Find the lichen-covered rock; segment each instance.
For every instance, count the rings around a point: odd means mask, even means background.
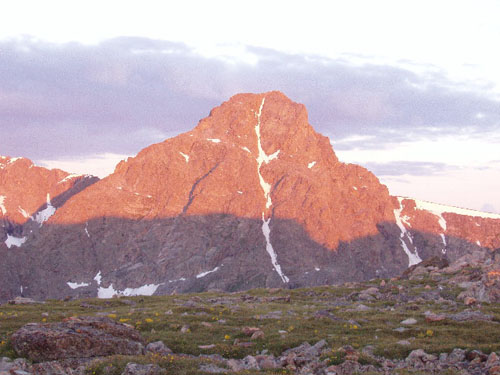
[[[102,317],[81,317],[79,318],[71,318],[59,323],[49,323],[45,324],[35,323],[27,324],[14,333],[10,339],[17,354],[37,362],[52,360],[72,358],[85,358],[101,356],[107,356],[115,354],[132,355],[143,354],[143,340],[138,331],[127,325],[116,322],[110,318]]]

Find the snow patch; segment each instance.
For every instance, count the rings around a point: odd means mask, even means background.
[[[243,192],[241,191],[237,191],[238,194],[243,194]]]
[[[222,141],[219,139],[207,138],[208,141],[215,143],[219,143]]]
[[[2,213],[2,215],[4,215],[8,212],[7,211],[4,205],[5,200],[6,196],[0,195],[0,210]]]
[[[401,217],[401,221],[408,226],[411,227],[411,225],[409,221],[410,217],[406,215],[405,215]]]
[[[85,287],[91,285],[88,283],[84,283],[86,282],[79,283],[67,282],[67,284],[71,289],[75,289]]]
[[[403,209],[402,203],[402,199],[398,197],[400,208],[398,209],[394,209],[394,214],[397,226],[398,226],[401,232],[400,239],[401,244],[404,251],[408,257],[409,261],[408,267],[419,263],[422,261],[418,254],[416,246],[415,249],[415,255],[411,252],[404,241],[405,236],[413,245],[413,241],[410,234],[407,231],[404,225],[402,220],[401,213]],[[405,219],[406,222],[406,216]]]
[[[85,176],[81,174],[76,174],[72,173],[74,174],[70,174],[60,181],[57,183],[59,184],[63,183],[72,179],[75,178]]]
[[[98,284],[98,288],[97,292],[98,298],[111,298],[115,296],[138,296],[142,295],[149,296],[153,295],[161,284],[149,284],[141,286],[137,288],[127,288],[122,291],[114,289],[113,284],[111,284],[106,288],[100,286],[102,278],[101,275],[101,271],[99,271],[97,275],[93,278]]]
[[[414,201],[417,208],[422,210],[426,210],[436,215],[437,216],[441,216],[442,213],[453,213],[461,215],[468,216],[487,218],[496,219],[500,219],[500,214],[496,214],[461,208],[434,203],[426,201],[419,200],[411,198],[407,198],[397,197],[400,199],[410,199]]]
[[[278,150],[271,155],[267,155],[262,148],[260,129],[262,111],[265,101],[265,96],[261,103],[258,113],[256,114],[257,118],[257,123],[255,127],[256,137],[257,135],[258,157],[256,158],[257,164],[257,170],[261,187],[264,193],[264,197],[266,200],[266,209],[270,208],[272,204],[271,196],[270,195],[271,185],[265,181],[259,170],[264,162],[267,164],[274,159],[278,157],[280,150]],[[277,255],[270,241],[270,227],[269,225],[271,218],[265,220],[265,211],[262,214],[262,231],[266,241],[266,250],[270,256],[272,265],[281,278],[284,283],[288,283],[289,279],[282,271],[277,259]]]
[[[320,271],[320,268],[319,267],[315,267],[315,271]]]
[[[477,240],[476,243],[478,246],[481,246],[481,244],[479,240]]]
[[[56,208],[51,204],[50,198],[50,194],[47,194],[47,207],[43,210],[37,213],[35,217],[34,216],[34,221],[38,222],[40,225],[40,227],[56,212]]]
[[[113,284],[111,284],[108,288],[100,287],[98,289],[98,298],[103,299],[107,298],[111,298],[119,293],[113,288]]]
[[[440,234],[443,244],[445,247],[442,251],[444,255],[445,252],[446,254],[446,248],[447,245],[445,235],[443,232],[442,234]]]
[[[15,158],[11,158],[8,162],[7,164],[11,164],[16,162],[18,160],[22,159],[22,157],[13,157]]]
[[[246,147],[242,147],[243,150],[249,152],[247,153],[251,153],[251,151]]]
[[[215,272],[219,270],[219,267],[218,266],[216,267],[212,270],[200,273],[201,274],[196,275],[196,278],[200,278],[204,277],[209,274]]]
[[[137,288],[127,288],[121,292],[120,293],[119,291],[120,295],[127,296],[151,296],[155,293],[157,289],[161,284],[148,284]]]
[[[23,208],[19,206],[18,208],[18,212],[22,214],[23,216],[23,217],[27,218],[31,217],[30,216]]]
[[[308,165],[308,168],[311,169],[316,163],[316,161],[312,161],[314,162],[310,162]]]
[[[101,284],[102,277],[101,272],[100,270],[96,275],[93,280],[95,280],[97,282],[98,286]]]
[[[86,234],[89,239],[90,237],[90,235],[88,231],[88,222],[86,222],[86,225],[84,229]]]
[[[184,158],[187,164],[189,161],[189,155],[182,153],[184,152],[179,152],[182,157],[184,157]]]
[[[20,238],[12,236],[9,234],[7,234],[7,238],[5,241],[6,246],[10,249],[13,246],[20,247],[26,242],[27,238],[28,237],[24,237]]]
[[[424,204],[423,205],[419,205],[416,200],[414,200],[417,208],[422,210],[422,209],[427,211],[431,213],[438,218],[438,222],[441,227],[443,231],[444,232],[440,234],[444,247],[441,251],[444,255],[446,252],[446,248],[447,244],[446,241],[445,234],[447,227],[447,223],[442,214],[444,211],[433,209],[429,209],[434,204],[429,202],[421,201],[417,201]],[[401,205],[401,201],[406,198],[398,197],[398,199]],[[425,206],[430,207],[428,208],[421,208]],[[430,205],[426,205],[427,202]]]
[[[262,222],[263,220],[262,231],[266,240],[266,250],[270,256],[272,264],[274,268],[281,278],[284,283],[289,283],[289,278],[282,272],[280,264],[277,261],[277,255],[270,241],[270,229],[269,225],[271,218],[265,221],[264,214],[262,214]]]
[[[257,123],[255,127],[255,131],[257,136],[258,156],[256,159],[258,165],[257,170],[261,187],[263,189],[266,200],[266,208],[268,208],[272,205],[272,201],[270,195],[271,185],[265,181],[260,172],[260,169],[263,163],[267,164],[274,159],[278,157],[280,150],[277,151],[270,156],[266,154],[262,148],[261,141],[260,126],[262,109],[265,102],[265,98],[263,98],[261,105],[257,114]]]
[[[186,281],[186,278],[182,277],[178,279],[170,280],[168,281],[169,283],[181,281]]]
[[[357,187],[353,186],[353,189],[357,191],[359,189]]]

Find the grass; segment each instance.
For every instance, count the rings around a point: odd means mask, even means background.
[[[206,293],[153,297],[132,297],[107,300],[91,299],[64,302],[52,300],[40,305],[0,305],[0,356],[16,358],[10,343],[11,334],[28,322],[58,322],[70,316],[101,315],[135,326],[141,333],[147,342],[161,340],[176,353],[197,356],[201,354],[219,354],[227,358],[241,358],[264,351],[278,356],[285,350],[308,341],[311,345],[324,338],[331,345],[332,355],[327,358],[333,365],[342,360],[339,348],[347,344],[359,350],[368,345],[373,345],[375,354],[389,358],[405,358],[411,350],[420,348],[429,353],[451,352],[455,348],[478,349],[486,353],[500,350],[498,338],[500,315],[500,304],[485,304],[480,311],[493,315],[495,322],[456,322],[451,320],[429,323],[425,321],[423,313],[428,310],[437,313],[457,313],[469,307],[460,303],[439,303],[435,301],[412,301],[404,303],[398,301],[397,294],[404,293],[415,299],[421,294],[437,288],[437,283],[429,279],[388,281],[384,289],[392,298],[386,301],[356,301],[356,294],[370,286],[377,285],[380,281],[359,284],[354,287],[333,286],[273,291],[258,289],[240,293]],[[197,374],[201,359],[175,355],[157,358],[147,357],[134,357],[133,362],[156,363],[169,373],[184,374]],[[91,366],[90,374],[119,374],[131,357],[115,356]],[[259,327],[264,333],[264,338],[252,340],[241,331],[244,326]],[[411,317],[418,320],[403,333],[395,332],[401,321]],[[452,298],[458,294],[457,286],[444,286],[446,297]],[[361,356],[359,362],[376,365],[370,357]],[[371,311],[356,311],[355,307],[361,303],[369,307]],[[411,344],[406,346],[398,344],[399,340],[408,340]],[[199,347],[212,344],[216,346],[208,350]],[[234,345],[239,341],[245,345]],[[432,289],[424,289],[427,284]]]

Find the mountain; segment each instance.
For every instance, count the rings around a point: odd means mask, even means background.
[[[17,250],[26,244],[27,239],[37,235],[41,228],[60,207],[71,197],[97,181],[98,177],[71,174],[57,169],[50,170],[41,167],[35,166],[31,160],[24,158],[15,158],[0,156],[0,256],[2,260],[0,264],[0,279],[2,283],[0,290],[0,301],[22,292],[19,271],[24,268],[24,256],[18,256]],[[19,262],[19,266],[14,265]],[[17,290],[13,290],[14,285]]]
[[[100,296],[194,292],[213,289],[232,291],[260,287],[297,287],[394,276],[422,259],[443,253],[452,260],[476,249],[500,247],[500,216],[455,209],[410,199],[393,197],[371,172],[359,166],[339,162],[327,138],[315,132],[309,123],[305,107],[292,101],[278,91],[261,94],[238,94],[215,109],[191,131],[146,148],[136,156],[118,164],[113,174],[84,188],[61,204],[42,226],[30,233],[24,224],[17,235],[27,237],[22,246],[9,250],[0,237],[0,251],[11,263],[9,276],[0,271],[0,281],[6,286],[0,299],[18,295],[21,287],[25,296],[40,298],[61,298],[67,296]]]

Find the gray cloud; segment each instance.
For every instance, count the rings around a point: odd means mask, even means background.
[[[56,45],[26,40],[0,42],[0,125],[2,132],[0,154],[21,155],[36,159],[104,152],[131,154],[172,134],[189,130],[214,107],[238,92],[259,92],[279,89],[294,100],[304,103],[308,109],[311,123],[319,131],[335,139],[357,134],[374,135],[365,146],[407,140],[415,129],[433,128],[435,134],[454,132],[465,126],[482,131],[500,127],[500,106],[498,102],[472,90],[457,89],[440,74],[421,76],[404,69],[377,65],[355,66],[345,59],[332,60],[314,56],[291,55],[267,49],[248,47],[247,52],[256,55],[258,63],[252,65],[202,57],[183,44],[139,38],[121,37],[93,46],[86,46],[75,43]],[[353,145],[343,143],[342,148],[347,149]]]
[[[423,176],[436,175],[450,170],[450,168],[458,168],[444,163],[432,162],[423,162],[401,161],[393,161],[395,162],[381,163],[369,162],[362,165],[371,171],[378,177],[399,176],[405,174],[415,176]]]

